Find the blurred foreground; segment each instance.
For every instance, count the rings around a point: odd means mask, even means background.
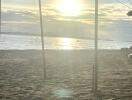
[[[46,61],[47,73],[48,77],[46,81],[42,81],[43,73],[41,54],[41,51],[37,50],[1,50],[0,53],[0,100],[91,100],[92,94],[91,90],[92,88],[92,71],[94,63],[94,52],[91,50],[78,50],[74,51],[70,50],[66,51],[62,50],[48,50],[45,52],[46,56]],[[103,98],[105,100],[131,100],[132,96],[132,66],[121,52],[120,50],[100,50],[99,53],[99,88],[102,92]]]

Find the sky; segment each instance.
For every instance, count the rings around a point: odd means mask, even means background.
[[[79,3],[81,7],[80,14],[77,16],[67,16],[63,13],[62,13],[57,10],[57,6],[64,0],[42,0],[43,21],[44,25],[44,31],[46,36],[66,37],[79,38],[93,38],[94,36],[94,16],[95,18],[94,1],[92,0],[74,0]],[[99,38],[101,39],[118,40],[131,41],[132,35],[132,27],[131,29],[132,23],[132,17],[129,17],[126,15],[128,11],[132,10],[132,0],[120,0],[118,1],[124,2],[125,6],[115,0],[99,0]],[[35,34],[39,35],[40,33],[39,15],[38,8],[38,0],[2,0],[2,31],[7,32],[18,32],[18,34],[23,33],[31,34]],[[71,1],[72,0],[69,0],[68,4],[61,6],[66,6],[63,8],[67,8],[73,5]],[[72,14],[73,12],[69,13]]]

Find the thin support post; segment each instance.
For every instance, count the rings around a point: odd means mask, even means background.
[[[42,51],[42,56],[43,70],[44,70],[43,73],[43,77],[45,80],[47,76],[46,72],[46,69],[45,56],[44,43],[44,36],[43,23],[43,18],[42,11],[41,0],[39,0],[39,8],[40,22],[41,33],[41,37]]]
[[[93,92],[95,97],[99,96],[98,95],[98,0],[95,0],[95,64],[93,68]]]

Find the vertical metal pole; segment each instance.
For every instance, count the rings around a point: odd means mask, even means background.
[[[45,80],[47,76],[46,71],[46,69],[45,56],[44,43],[44,36],[43,23],[43,18],[42,11],[41,0],[39,0],[39,8],[40,22],[41,33],[41,37],[42,49],[42,58],[43,62],[42,60],[43,66],[43,71],[44,69],[43,73],[44,71],[43,75],[44,73],[43,77]]]
[[[98,0],[95,0],[95,64],[93,70],[93,88],[94,96],[97,97],[98,91]]]

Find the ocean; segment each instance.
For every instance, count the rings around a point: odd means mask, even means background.
[[[17,50],[34,49],[39,49],[37,50],[41,49],[41,37],[39,36],[33,36],[19,35],[15,35],[1,34],[0,37],[0,50]],[[86,39],[67,38],[61,37],[46,37],[44,38],[45,42],[44,40],[45,49],[49,49],[62,50],[71,50],[88,49],[94,49],[94,40]],[[132,42],[120,41],[104,40],[99,40],[99,49],[117,49],[124,48],[132,46]]]

